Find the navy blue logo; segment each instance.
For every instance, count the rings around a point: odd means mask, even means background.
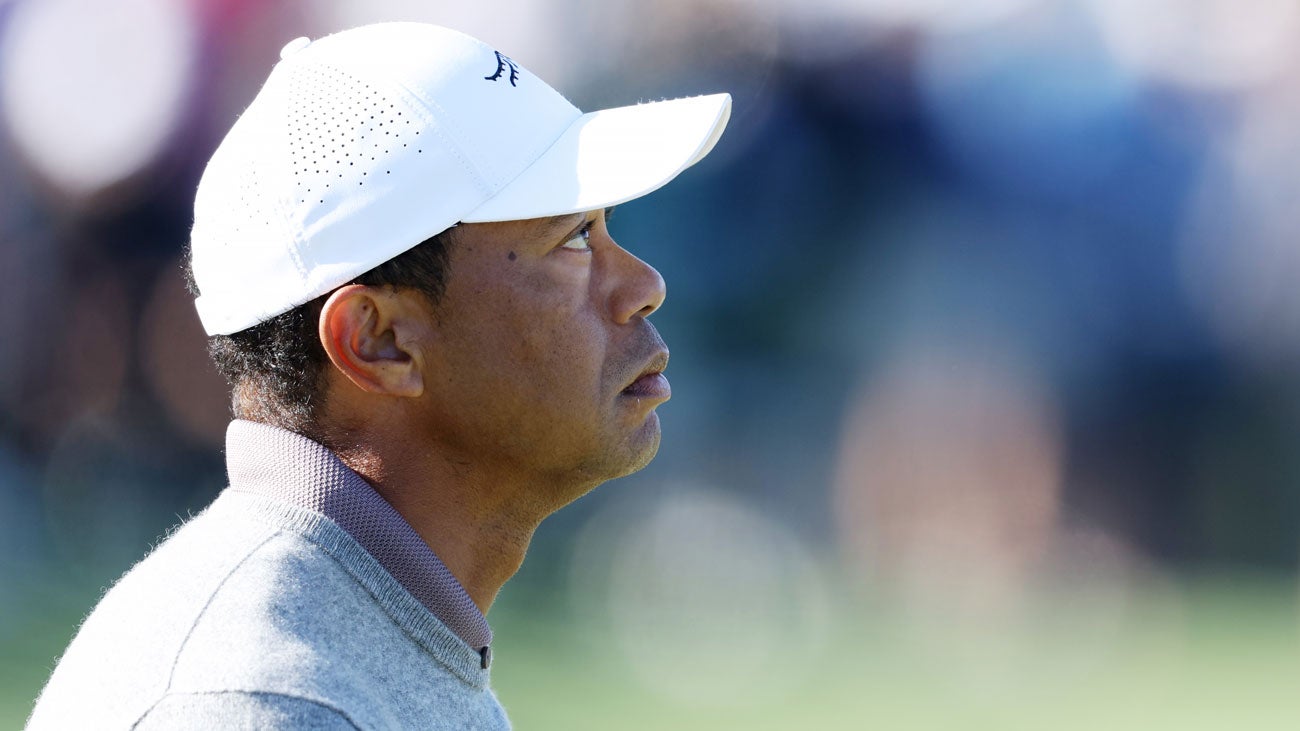
[[[498,51],[494,51],[497,59],[497,66],[496,70],[492,75],[484,77],[484,79],[494,81],[500,79],[507,66],[509,67],[509,74],[508,78],[512,87],[517,86],[518,74],[518,66],[509,57],[505,56]]]

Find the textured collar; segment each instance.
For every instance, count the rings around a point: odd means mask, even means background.
[[[227,429],[226,458],[231,490],[275,499],[328,517],[350,535],[416,599],[468,645],[486,656],[493,635],[488,623],[461,584],[403,517],[359,475],[347,467],[327,448],[296,433],[255,422],[236,420]]]

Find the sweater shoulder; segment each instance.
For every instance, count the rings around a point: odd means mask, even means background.
[[[119,719],[126,728],[165,698],[220,698],[229,693],[249,693],[300,699],[343,710],[366,727],[402,727],[402,719],[437,710],[429,702],[474,715],[490,712],[496,701],[485,687],[473,688],[448,671],[447,664],[397,624],[370,590],[357,580],[358,567],[346,565],[310,537],[249,510],[237,510],[220,502],[176,532],[110,590],[83,625],[42,694],[32,718],[32,727],[65,727],[80,719]],[[65,717],[69,711],[89,714],[76,719]]]
[[[172,531],[170,535],[115,583],[83,621],[37,701],[28,727],[67,727],[66,715],[77,705],[72,699],[83,698],[89,691],[103,718],[112,721],[137,715],[165,690],[171,670],[188,634],[227,579],[250,557],[277,534],[277,529],[260,522],[215,515],[211,508]]]

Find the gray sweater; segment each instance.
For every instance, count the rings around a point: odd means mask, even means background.
[[[119,581],[85,621],[43,691],[28,723],[28,729],[199,729],[213,728],[506,729],[510,724],[490,688],[485,659],[433,613],[347,531],[321,513],[259,491],[240,491],[231,487],[198,517],[185,524]]]

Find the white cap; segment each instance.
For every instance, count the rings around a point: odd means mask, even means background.
[[[195,304],[207,334],[229,334],[257,324],[326,293],[458,223],[518,220],[590,211],[630,200],[659,188],[712,150],[730,115],[730,96],[723,94],[641,104],[585,114],[513,60],[472,37],[436,25],[389,23],[356,28],[312,42],[302,37],[288,44],[263,88],[214,153],[199,183],[191,241],[193,271],[200,293]]]

